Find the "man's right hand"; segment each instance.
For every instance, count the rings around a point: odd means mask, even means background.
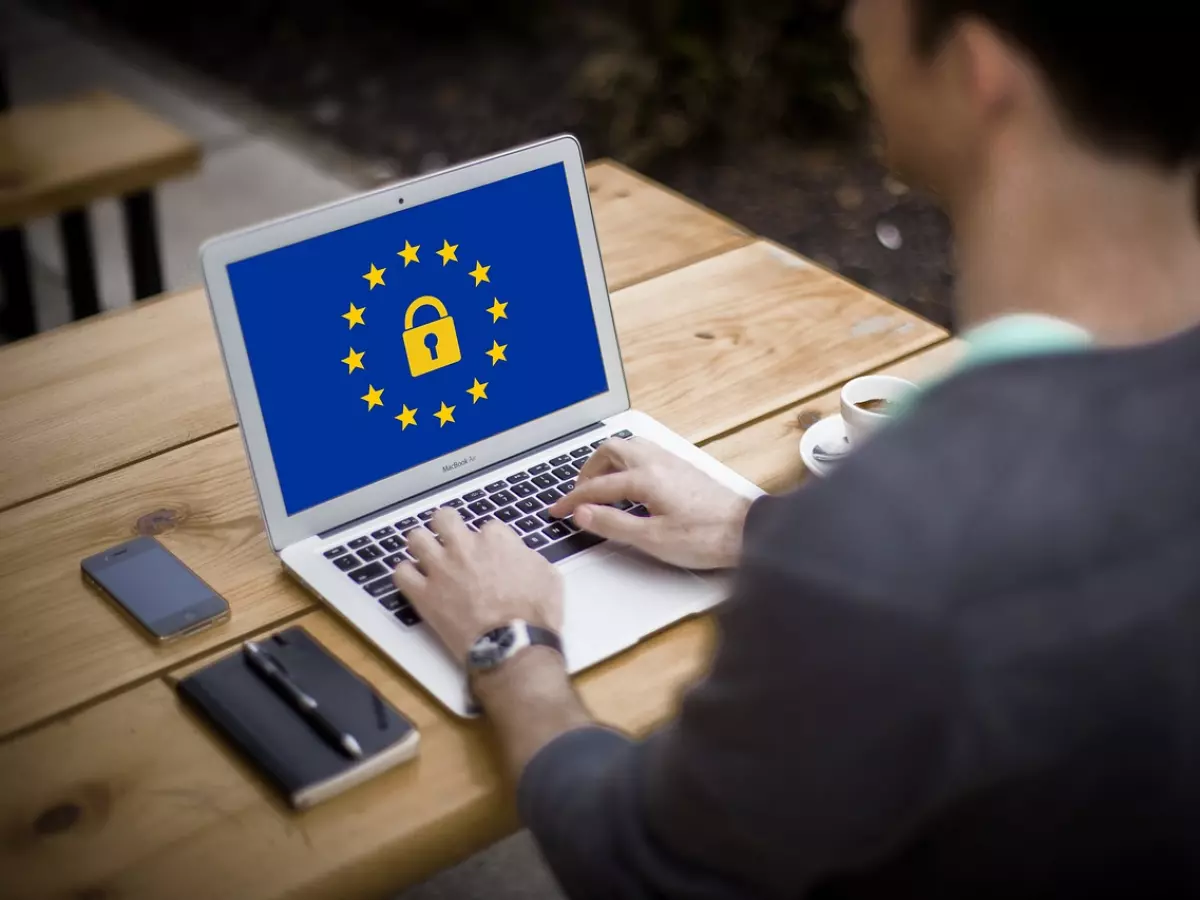
[[[686,568],[701,569],[731,568],[741,558],[743,526],[751,501],[720,484],[689,463],[649,441],[635,438],[629,440],[611,439],[597,448],[580,473],[575,489],[549,509],[559,519],[573,515],[575,524],[586,531],[636,548],[663,561]],[[643,504],[652,516],[641,518],[607,505],[623,499]]]

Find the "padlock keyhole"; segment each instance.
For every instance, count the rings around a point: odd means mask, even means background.
[[[430,354],[430,358],[435,361],[438,359],[437,346],[439,342],[439,336],[435,333],[430,333],[425,335],[423,342]]]

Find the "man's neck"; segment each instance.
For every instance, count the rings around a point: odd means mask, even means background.
[[[960,272],[960,322],[966,327],[1010,313],[1033,312],[1069,320],[1091,332],[1100,343],[1117,345],[1150,342],[1200,324],[1200,240],[1194,175],[1168,175],[1149,166],[1103,160],[1071,148],[1050,156],[1013,153],[992,165],[980,189],[949,209],[955,226]]]

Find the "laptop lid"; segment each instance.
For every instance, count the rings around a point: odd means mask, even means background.
[[[276,550],[473,472],[628,409],[629,402],[578,141],[568,134],[212,240],[200,252],[208,296],[269,538]]]

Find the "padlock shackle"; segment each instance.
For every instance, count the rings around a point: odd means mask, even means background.
[[[416,312],[424,306],[432,306],[438,314],[439,318],[446,318],[448,314],[447,310],[443,303],[438,298],[427,295],[418,298],[410,303],[406,311],[404,323],[405,330],[411,330],[414,326],[414,320]]]

